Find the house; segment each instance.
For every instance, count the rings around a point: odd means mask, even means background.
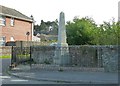
[[[32,41],[33,33],[33,19],[29,17],[28,17],[25,15],[14,9],[3,6],[0,5],[0,43],[1,43],[0,45],[2,45],[7,42],[14,41]]]

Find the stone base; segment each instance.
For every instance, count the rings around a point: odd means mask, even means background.
[[[68,45],[67,43],[60,43],[59,45],[59,43],[55,46],[58,47],[66,47],[67,49]]]
[[[64,66],[69,66],[70,64],[70,60],[69,51],[68,47],[56,47],[55,54],[53,61],[55,65]]]

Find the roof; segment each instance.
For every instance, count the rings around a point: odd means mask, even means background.
[[[14,9],[10,8],[0,5],[0,15],[11,17],[23,20],[32,22],[33,20],[29,17],[28,17],[25,15]]]

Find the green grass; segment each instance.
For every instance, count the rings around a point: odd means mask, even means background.
[[[11,58],[11,55],[2,55],[4,56],[0,56],[0,59],[7,59]],[[26,55],[18,55],[18,57],[25,58],[29,58],[30,55],[28,54]]]
[[[11,58],[11,55],[3,55],[5,56],[0,56],[0,59],[6,59]]]
[[[20,54],[22,55],[17,55],[18,57],[25,58],[29,58],[30,56],[30,54],[25,54],[27,55]]]

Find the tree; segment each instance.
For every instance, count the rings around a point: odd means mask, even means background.
[[[82,19],[76,18],[75,19],[74,17],[73,22],[69,22],[71,21],[67,22],[66,28],[67,32],[67,38],[68,44],[73,45],[79,45],[92,44],[93,34],[92,33],[97,26],[92,18],[84,17],[86,18],[80,18]]]
[[[35,25],[34,27],[34,31],[35,35],[37,33],[49,34],[53,35],[57,35],[58,27],[58,23],[57,18],[56,20],[51,22],[51,21],[44,22],[42,19],[40,25]]]
[[[37,35],[35,34],[40,33],[40,26],[37,24],[38,25],[34,25],[34,35]]]
[[[94,39],[94,40],[98,40],[99,41],[95,43],[101,45],[117,45],[119,43],[120,31],[120,26],[119,22],[115,22],[114,19],[111,23],[109,22],[104,22],[104,23],[100,25],[101,26],[97,28],[99,28],[99,32],[95,38]]]

